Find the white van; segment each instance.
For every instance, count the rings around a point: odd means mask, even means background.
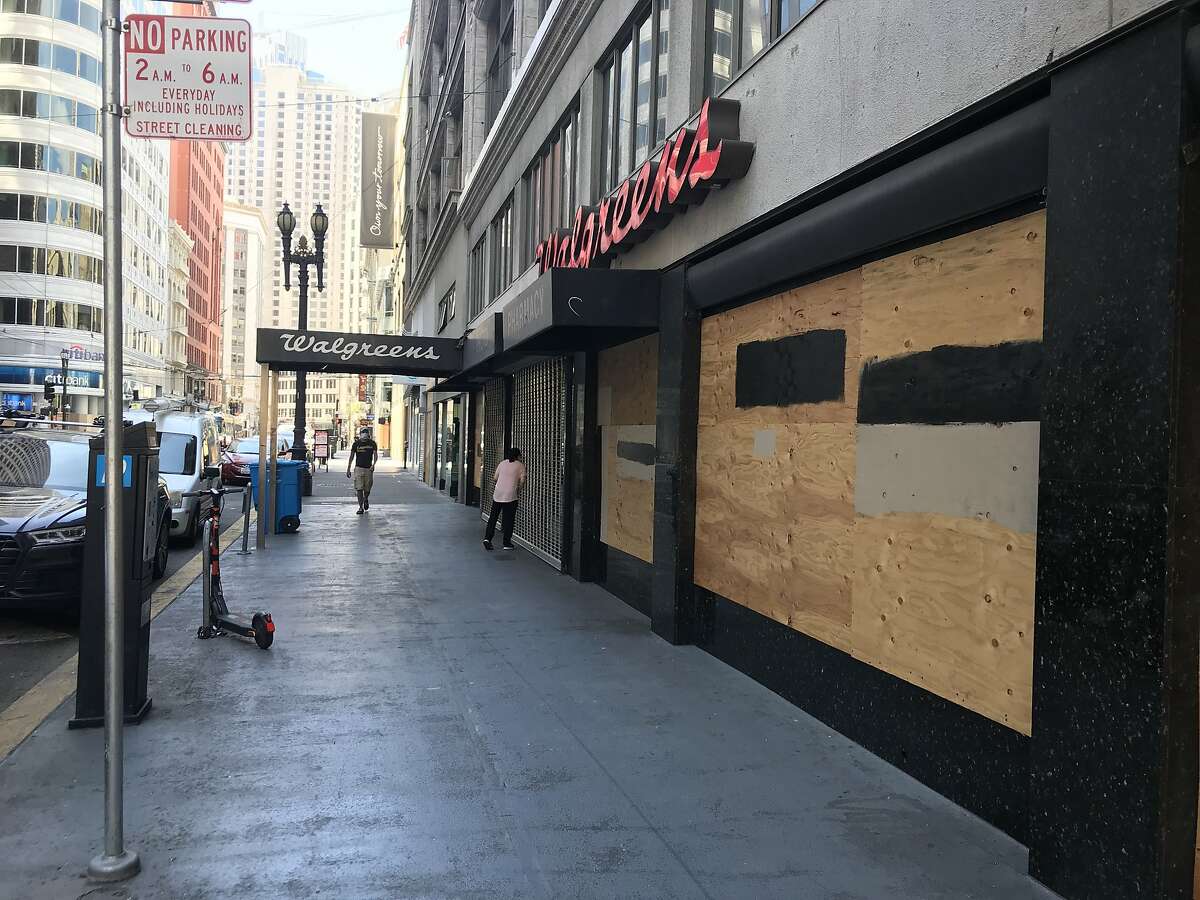
[[[211,487],[220,477],[205,478],[205,469],[212,466],[219,473],[220,455],[218,428],[214,417],[208,413],[190,413],[164,408],[139,409],[124,412],[127,421],[136,422],[153,421],[157,433],[159,445],[159,472],[169,488],[171,503],[171,537],[184,540],[189,546],[196,542],[203,530],[204,518],[210,504],[202,498],[183,498],[183,494]]]

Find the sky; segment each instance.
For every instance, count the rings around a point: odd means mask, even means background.
[[[399,89],[406,52],[401,49],[400,42],[409,20],[410,0],[348,0],[333,4],[326,0],[255,0],[249,3],[218,3],[220,16],[248,19],[256,31],[288,30],[303,36],[308,42],[308,68],[321,73],[331,82],[368,96],[395,95]]]

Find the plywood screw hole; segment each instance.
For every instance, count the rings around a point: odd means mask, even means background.
[[[1023,315],[1026,317],[1032,317],[1034,311],[1029,307],[1025,307],[1023,310]]]
[[[1006,545],[1006,547],[1007,551],[1011,552],[1013,550],[1013,546],[1011,543]]]
[[[1038,235],[1037,231],[1031,231],[1026,234],[1026,239],[1032,241],[1037,239]]]
[[[880,615],[881,621],[886,621],[886,614],[882,614]]]
[[[998,648],[1000,642],[996,639],[994,637],[991,641],[991,643],[994,648]]]
[[[1024,635],[1022,630],[1018,632],[1019,637],[1023,638]]]
[[[986,603],[990,603],[992,602],[992,598],[990,594],[986,593],[985,592],[984,599]]]
[[[898,305],[894,307],[894,311],[897,312],[899,312],[900,308]]]
[[[897,601],[898,605],[903,605],[904,600],[902,596],[897,596]]]
[[[894,544],[893,543],[893,539],[890,537],[888,538],[887,539],[887,543],[890,545]]]
[[[1006,690],[1007,694],[1007,695],[1012,696],[1013,694],[1013,690],[1010,688]]]
[[[906,339],[904,342],[904,346],[907,350],[907,348],[911,348],[912,344],[911,340]]]
[[[876,567],[876,571],[878,572],[882,572],[883,568],[882,564],[877,564]]]

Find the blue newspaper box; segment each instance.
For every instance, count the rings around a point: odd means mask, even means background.
[[[303,474],[307,472],[308,467],[306,462],[280,459],[276,461],[276,481],[277,485],[274,533],[296,532],[301,524]],[[249,464],[252,494],[256,507],[258,502],[259,462]]]

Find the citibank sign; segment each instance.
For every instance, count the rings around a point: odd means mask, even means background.
[[[710,188],[719,187],[747,174],[754,152],[754,143],[739,140],[740,101],[710,98],[702,106],[695,129],[684,128],[668,139],[658,156],[647,161],[611,195],[594,207],[582,205],[575,213],[573,228],[557,230],[536,246],[535,257],[542,273],[553,267],[584,268],[606,264],[613,256],[632,247],[666,224],[675,215],[704,201]]]

